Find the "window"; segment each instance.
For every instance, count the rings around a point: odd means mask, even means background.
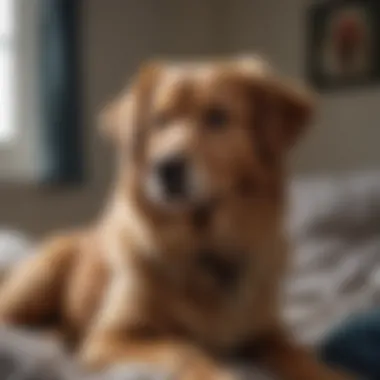
[[[27,181],[35,179],[39,162],[38,151],[39,117],[40,111],[38,91],[39,76],[38,71],[38,58],[39,40],[38,36],[39,18],[39,8],[40,0],[0,0],[0,181]]]
[[[9,142],[15,132],[14,104],[15,74],[14,70],[15,66],[15,43],[14,7],[15,3],[14,0],[0,0],[0,142],[4,143]]]

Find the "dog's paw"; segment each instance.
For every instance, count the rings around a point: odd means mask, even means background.
[[[105,379],[114,380],[176,380],[173,375],[159,368],[154,367],[146,365],[131,364],[129,365],[122,365],[116,366],[109,370],[105,374]]]

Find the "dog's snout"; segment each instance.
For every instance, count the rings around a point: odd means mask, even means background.
[[[156,169],[162,185],[167,197],[180,197],[186,195],[187,187],[187,163],[185,158],[180,156],[176,156],[165,159],[159,163],[157,165]]]

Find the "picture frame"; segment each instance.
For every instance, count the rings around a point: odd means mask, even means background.
[[[307,20],[307,45],[306,49],[307,55],[307,78],[314,87],[320,90],[328,90],[358,86],[371,85],[380,82],[380,0],[329,0],[316,3],[309,8]]]

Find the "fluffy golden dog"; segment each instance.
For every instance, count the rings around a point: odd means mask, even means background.
[[[224,365],[226,358],[239,355],[249,361],[260,363],[284,380],[335,380],[349,378],[325,367],[308,353],[297,346],[284,330],[279,315],[281,283],[288,253],[283,227],[285,164],[288,151],[302,133],[311,116],[313,101],[307,92],[281,79],[257,57],[212,62],[172,64],[163,62],[145,66],[129,89],[106,108],[102,116],[102,128],[117,149],[118,161],[116,182],[102,217],[88,229],[57,237],[42,246],[39,254],[12,271],[0,290],[0,318],[5,323],[38,326],[53,324],[63,330],[75,348],[81,361],[90,368],[103,369],[122,363],[142,362],[163,368],[181,380],[218,380],[234,378]]]

